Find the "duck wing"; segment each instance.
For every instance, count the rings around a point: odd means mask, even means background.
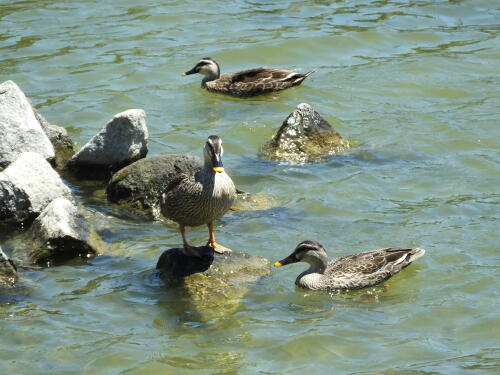
[[[271,81],[279,81],[286,78],[288,76],[295,73],[294,71],[281,69],[283,70],[264,68],[261,67],[259,68],[250,69],[231,74],[231,83],[246,83],[259,82],[263,83]]]
[[[349,289],[355,289],[375,285],[389,278],[411,263],[425,254],[425,250],[417,248],[384,248],[356,254],[334,260],[328,266],[325,275],[331,275],[329,277],[350,280]]]
[[[240,96],[253,96],[275,91],[283,90],[293,86],[299,85],[307,76],[313,73],[313,71],[303,74],[298,73],[291,70],[282,69],[254,68],[230,74],[223,74],[219,80],[207,83],[207,89],[231,95]]]

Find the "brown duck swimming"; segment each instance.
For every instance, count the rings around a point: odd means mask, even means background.
[[[282,90],[299,85],[314,71],[310,71],[304,74],[297,73],[291,70],[281,69],[255,68],[234,73],[220,74],[220,68],[217,62],[213,59],[209,57],[205,57],[198,62],[192,69],[182,74],[183,76],[197,73],[205,75],[200,86],[208,91],[240,97],[249,97]]]
[[[282,260],[275,263],[276,267],[298,262],[305,262],[310,265],[309,269],[301,273],[296,279],[295,284],[300,287],[313,290],[346,290],[359,289],[376,285],[388,279],[425,254],[425,250],[418,248],[384,248],[347,256],[329,262],[327,253],[322,245],[315,241],[307,240],[298,244],[292,254]]]
[[[213,248],[217,252],[221,253],[232,251],[216,243],[213,228],[213,222],[224,215],[229,209],[236,197],[236,190],[232,180],[223,168],[222,159],[223,152],[222,141],[218,136],[213,135],[208,137],[204,150],[204,165],[196,172],[190,175],[186,173],[180,173],[175,179],[171,181],[161,199],[160,203],[161,213],[166,217],[178,223],[181,234],[186,255],[199,256],[195,248],[188,243],[185,234],[185,226],[197,226],[205,224],[208,226],[209,238],[207,245]]]

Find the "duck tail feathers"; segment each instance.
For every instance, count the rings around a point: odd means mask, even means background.
[[[416,260],[420,258],[424,255],[426,251],[423,249],[419,248],[414,248],[410,253],[409,252],[410,256],[408,260],[408,263],[411,263]]]

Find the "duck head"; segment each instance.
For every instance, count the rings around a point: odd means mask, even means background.
[[[210,167],[214,171],[218,173],[224,172],[224,168],[222,162],[223,149],[222,145],[222,141],[219,136],[214,135],[210,135],[207,139],[204,149],[204,153],[205,165]]]
[[[180,75],[184,76],[189,75],[197,73],[201,74],[205,76],[205,80],[214,80],[220,78],[220,67],[216,61],[209,57],[205,57],[198,62],[192,69]]]
[[[298,244],[294,251],[290,255],[283,259],[274,263],[274,266],[279,267],[289,264],[299,262],[305,262],[309,264],[313,267],[325,270],[328,263],[328,257],[326,252],[323,246],[319,242],[311,240],[307,240]]]

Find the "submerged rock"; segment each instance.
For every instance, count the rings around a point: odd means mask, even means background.
[[[39,264],[56,261],[67,260],[76,257],[90,257],[98,254],[99,250],[102,246],[102,241],[94,230],[90,227],[89,223],[76,205],[72,202],[63,198],[57,198],[52,201],[35,220],[27,232],[21,235],[23,240],[18,242],[22,244],[15,248],[15,252],[16,258],[27,259],[29,263],[35,264]]]
[[[272,161],[280,161],[307,162],[316,159],[343,152],[350,147],[349,142],[341,137],[341,135],[308,104],[303,103],[298,105],[294,111],[285,119],[282,125],[271,141],[267,142],[262,148],[262,153],[265,158]]]
[[[53,146],[55,153],[54,162],[57,169],[63,169],[67,162],[71,159],[75,152],[74,147],[74,143],[68,135],[66,130],[62,127],[49,123],[42,115],[35,111],[34,112],[35,116],[39,122],[43,130],[49,139]]]
[[[241,299],[249,290],[252,284],[256,282],[262,277],[270,273],[270,262],[265,258],[238,252],[234,252],[222,255],[214,254],[212,249],[207,247],[196,248],[204,254],[201,258],[189,257],[183,254],[182,249],[178,248],[166,250],[161,256],[157,264],[157,268],[161,279],[177,294],[176,298],[179,303],[184,304],[186,309],[196,313],[199,320],[206,321],[236,311]]]
[[[40,154],[32,152],[25,152],[18,157],[18,159],[11,164],[4,171],[0,172],[0,220],[7,222],[18,223],[31,221],[42,212],[43,209],[54,199],[60,197],[71,198],[72,194],[70,190],[63,182],[59,176],[45,159]]]
[[[131,109],[115,115],[112,120],[108,122],[102,130],[97,134],[73,156],[66,166],[72,173],[81,178],[98,179],[105,179],[110,177],[112,173],[137,160],[145,157],[148,151],[147,143],[148,137],[148,131],[145,120],[146,115],[143,109]]]
[[[160,196],[170,182],[180,171],[183,172],[193,173],[202,166],[202,160],[199,158],[188,155],[165,154],[139,160],[115,173],[108,184],[106,191],[107,199],[111,202],[125,204],[135,208],[147,211],[152,214],[158,209]]]
[[[9,259],[5,253],[4,253],[0,247],[0,286],[11,286],[17,281],[18,277],[17,273],[17,269],[13,261]]]
[[[54,149],[49,139],[45,133],[36,117],[31,105],[25,95],[17,85],[12,81],[6,81],[0,85],[0,168],[4,168],[16,160],[21,153],[26,152],[35,152],[39,154],[46,160],[51,161],[55,157]]]

